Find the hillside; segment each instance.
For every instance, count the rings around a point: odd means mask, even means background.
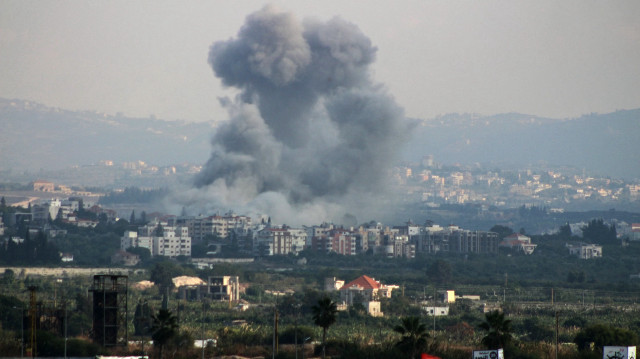
[[[25,170],[58,169],[70,166],[93,164],[103,160],[112,160],[116,162],[135,161],[139,160],[158,165],[174,164],[188,161],[194,163],[204,162],[208,157],[210,150],[209,140],[213,131],[210,124],[123,117],[106,115],[94,112],[77,112],[48,107],[28,101],[0,99],[0,169]]]
[[[430,120],[420,121],[407,151],[407,158],[418,161],[423,154],[433,154],[436,161],[443,163],[478,163],[523,167],[530,164],[548,164],[558,166],[569,166],[584,168],[587,172],[619,178],[640,178],[640,140],[640,109],[634,109],[605,114],[592,114],[573,119],[557,120],[513,113],[490,116],[464,115],[452,114]]]
[[[521,168],[531,164],[567,165],[584,169],[590,173],[626,179],[640,178],[640,140],[640,108],[605,114],[592,114],[573,119],[551,119],[514,113],[485,116],[466,114],[451,114],[428,120],[419,120],[403,153],[404,160],[419,161],[425,154],[432,154],[437,162],[471,164],[476,162],[501,167],[513,166]],[[215,129],[208,123],[190,123],[182,121],[168,121],[152,118],[132,118],[89,112],[68,111],[22,100],[0,99],[0,170],[26,171],[57,169],[77,165],[93,164],[103,160],[121,162],[141,160],[159,166],[187,162],[196,164],[205,163],[211,151],[210,139]]]

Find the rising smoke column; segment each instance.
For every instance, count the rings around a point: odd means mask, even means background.
[[[375,61],[376,49],[368,38],[354,25],[338,18],[325,22],[310,20],[300,23],[291,14],[280,12],[272,7],[266,7],[248,17],[235,39],[213,43],[208,60],[215,74],[226,86],[240,89],[240,94],[233,100],[223,100],[231,119],[220,125],[212,140],[213,148],[212,155],[195,181],[197,187],[203,189],[214,187],[219,191],[234,193],[235,200],[244,205],[265,196],[283,196],[289,205],[302,206],[317,203],[339,203],[347,194],[377,192],[408,133],[403,112],[383,86],[374,83],[370,77],[369,67]],[[229,199],[230,195],[218,193],[218,197]]]

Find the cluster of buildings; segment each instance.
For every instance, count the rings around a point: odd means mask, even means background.
[[[425,156],[421,162],[396,168],[395,175],[398,184],[405,189],[409,196],[434,206],[446,203],[464,204],[469,203],[492,205],[503,207],[516,207],[526,204],[551,207],[560,210],[586,200],[595,200],[601,202],[640,201],[640,184],[626,182],[622,180],[595,177],[569,170],[564,171],[547,169],[514,171],[504,170],[486,170],[478,166],[468,167],[458,165],[442,166],[435,162],[432,156]]]
[[[168,217],[164,220],[155,220],[134,230],[126,231],[121,239],[121,250],[125,251],[131,247],[147,248],[152,256],[176,257],[181,256],[191,257],[192,243],[206,243],[213,249],[207,254],[216,255],[220,246],[230,245],[232,236],[239,249],[246,254],[254,256],[297,255],[304,250],[310,250],[322,253],[334,253],[348,256],[364,254],[378,255],[390,258],[415,258],[416,254],[456,253],[497,254],[500,249],[521,253],[525,255],[533,254],[537,246],[528,236],[517,233],[512,234],[501,239],[496,232],[463,229],[454,225],[444,227],[431,223],[421,226],[409,222],[404,225],[391,227],[373,222],[363,226],[346,228],[327,223],[319,225],[294,228],[284,225],[274,225],[264,220],[256,224],[252,224],[251,218],[228,213],[223,216],[193,217]],[[574,255],[582,259],[602,258],[602,246],[595,244],[575,243],[565,245],[570,255]],[[124,263],[124,258],[116,261]],[[197,238],[190,234],[197,233]]]
[[[165,256],[169,257],[190,256],[192,243],[206,243],[214,247],[231,244],[231,238],[235,238],[236,245],[244,252],[255,256],[296,255],[305,250],[344,255],[372,254],[390,257],[415,258],[416,253],[434,253],[443,252],[466,253],[497,253],[500,242],[496,233],[486,231],[466,230],[453,225],[442,227],[435,225],[419,226],[410,222],[402,226],[389,227],[373,222],[363,226],[346,228],[327,223],[319,225],[296,228],[285,225],[274,225],[265,220],[253,225],[249,217],[229,213],[223,216],[193,217],[169,217],[164,220],[155,220],[134,230],[126,231],[121,240],[121,249],[125,250],[131,247],[140,247],[147,248],[153,256]]]

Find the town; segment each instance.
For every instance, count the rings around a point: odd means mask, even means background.
[[[553,324],[561,304],[564,324],[555,334],[562,346],[560,354],[569,357],[587,353],[581,338],[598,325],[601,312],[607,311],[609,320],[628,322],[627,312],[635,312],[640,275],[634,259],[640,247],[640,221],[634,213],[616,212],[607,221],[589,214],[576,218],[565,205],[589,200],[584,193],[606,204],[625,195],[631,205],[637,200],[637,184],[547,171],[545,176],[532,171],[497,171],[490,175],[433,164],[428,156],[418,167],[396,167],[396,184],[406,196],[419,196],[418,202],[431,209],[472,203],[495,224],[488,228],[469,228],[427,220],[385,224],[374,220],[362,223],[322,223],[293,226],[273,222],[269,214],[253,217],[228,211],[219,214],[173,215],[138,206],[152,204],[140,198],[164,196],[167,190],[136,190],[131,187],[103,192],[41,180],[2,191],[0,229],[5,296],[13,308],[22,308],[23,322],[35,317],[39,335],[52,341],[50,333],[62,337],[68,324],[74,337],[71,353],[157,353],[163,346],[151,345],[153,317],[161,314],[177,321],[176,337],[165,344],[181,356],[236,354],[267,356],[270,350],[282,357],[342,353],[346,345],[371,357],[389,357],[414,350],[405,346],[384,346],[401,339],[395,327],[425,318],[422,350],[443,357],[468,357],[471,352],[490,348],[484,327],[512,321],[509,339],[495,344],[512,356],[532,353],[527,343],[546,343],[548,350],[555,350]],[[544,216],[570,215],[574,220],[536,234],[510,228],[509,205],[519,205],[516,210],[523,218],[532,215],[544,224]],[[328,332],[328,338],[314,327],[314,311],[326,297],[334,307],[336,324]],[[14,352],[56,353],[45,344],[29,343],[24,333],[5,347]],[[91,310],[107,294],[118,298],[111,324]],[[3,319],[3,329],[19,331],[19,311],[8,309]],[[562,188],[562,197],[547,197],[541,188]],[[619,265],[606,271],[598,270],[601,262],[613,260]],[[616,343],[635,344],[632,330],[614,335],[633,335]],[[166,177],[178,171],[157,169],[149,172]],[[605,284],[622,280],[625,284],[614,292]],[[118,198],[138,199],[140,203],[118,203]],[[179,340],[192,340],[195,346],[177,345]],[[447,343],[455,343],[465,349],[451,349]],[[374,320],[375,327],[368,329],[363,325]],[[539,313],[537,320],[528,319],[531,313]],[[98,329],[113,325],[115,332]],[[271,336],[278,345],[266,344]],[[76,310],[64,316],[68,306]],[[274,317],[281,329],[273,329]],[[357,322],[359,330],[348,329]],[[28,288],[32,299],[21,288]]]

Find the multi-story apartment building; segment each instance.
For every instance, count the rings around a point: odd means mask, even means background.
[[[423,228],[419,235],[413,236],[412,240],[417,244],[416,251],[424,253],[450,252],[459,253],[497,253],[499,241],[496,233],[492,232],[464,230],[456,226],[449,226],[445,228],[435,225]]]
[[[269,226],[257,232],[253,239],[253,250],[256,255],[268,256],[275,255],[286,255],[290,253],[297,254],[305,248],[307,232],[303,229],[293,229],[286,226],[279,227]]]
[[[326,252],[324,253],[334,252],[343,255],[357,255],[357,245],[359,233],[343,229],[335,228],[318,236],[314,236],[312,239],[312,247],[317,251]]]
[[[137,231],[126,231],[121,239],[121,249],[125,250],[131,247],[140,247],[149,249],[152,256],[164,256],[168,257],[187,256],[191,256],[191,240],[187,226],[171,226],[166,222],[152,222],[152,223],[139,227]]]
[[[240,235],[247,235],[251,227],[251,218],[246,216],[240,216],[232,213],[228,213],[223,216],[216,215],[212,216],[188,217],[179,217],[175,223],[187,226],[193,240],[198,242],[203,240],[208,236],[214,236],[220,238],[227,238],[232,231]]]

